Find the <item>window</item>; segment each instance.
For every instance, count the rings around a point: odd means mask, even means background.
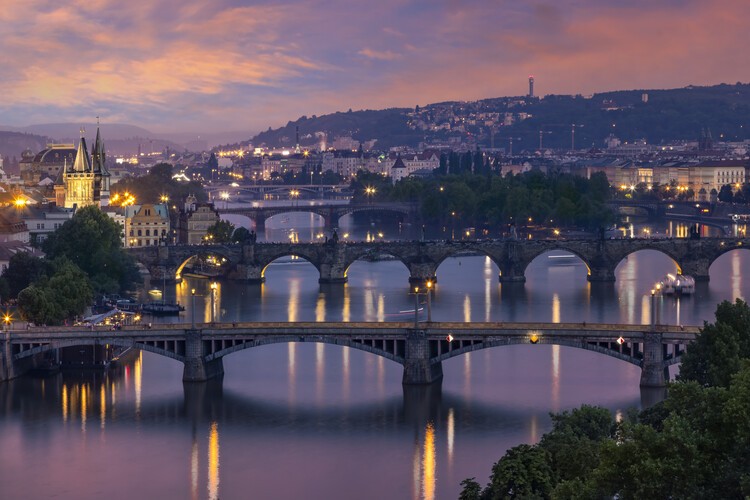
[[[131,237],[134,236],[134,230],[131,229],[129,234]]]
[[[138,236],[142,236],[142,231],[139,229],[138,228],[137,234]]]
[[[145,236],[150,236],[150,231],[151,230],[147,229],[145,231]]]

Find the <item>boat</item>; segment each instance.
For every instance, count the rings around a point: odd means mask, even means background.
[[[162,302],[155,301],[148,304],[143,305],[143,311],[150,314],[155,315],[175,315],[185,310],[184,306],[177,304],[166,303]]]
[[[694,293],[695,289],[695,282],[694,278],[688,275],[676,274],[672,274],[670,273],[660,280],[660,290],[663,295],[689,295]]]

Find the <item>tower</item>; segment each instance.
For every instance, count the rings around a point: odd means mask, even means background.
[[[85,131],[81,128],[81,134],[75,159],[72,164],[65,164],[63,171],[61,182],[64,193],[56,194],[56,199],[60,201],[64,198],[64,207],[69,208],[76,207],[80,208],[91,205],[101,206],[109,204],[109,193],[110,175],[105,166],[105,152],[98,125],[92,158],[90,160],[84,135]]]
[[[301,152],[300,150],[299,131],[299,127],[297,124],[296,129],[296,140],[295,153],[299,154]]]
[[[93,151],[92,152],[92,167],[95,179],[95,200],[99,201],[100,206],[108,206],[110,194],[110,174],[106,168],[105,162],[106,156],[104,145],[101,137],[99,125],[99,119],[97,116],[97,132]]]
[[[534,79],[533,75],[530,75],[529,78],[529,90],[528,97],[533,98],[534,96]]]

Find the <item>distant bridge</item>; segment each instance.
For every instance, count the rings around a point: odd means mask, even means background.
[[[281,206],[248,207],[236,208],[220,208],[220,203],[218,209],[221,214],[237,214],[246,216],[252,220],[254,228],[258,231],[264,230],[266,220],[273,216],[286,213],[299,212],[313,213],[321,216],[324,221],[324,227],[328,229],[338,227],[338,221],[343,216],[356,213],[371,213],[376,214],[389,213],[398,215],[405,221],[418,219],[419,209],[418,203],[400,202],[375,202],[373,203],[324,204],[315,205],[292,203]]]
[[[347,184],[309,184],[289,185],[267,184],[261,184],[257,185],[244,185],[240,186],[222,185],[210,185],[206,187],[206,191],[210,194],[212,199],[221,200],[221,193],[227,192],[230,196],[230,199],[234,199],[237,195],[250,194],[261,196],[269,195],[290,196],[292,191],[302,194],[314,195],[319,196],[325,194],[337,193],[344,194],[350,193],[350,186]]]
[[[549,344],[573,347],[600,353],[635,365],[642,369],[641,387],[662,387],[668,378],[668,366],[679,362],[686,346],[699,331],[699,327],[654,326],[615,324],[525,323],[461,323],[433,322],[416,325],[402,322],[358,323],[327,322],[311,323],[257,323],[216,323],[192,325],[180,324],[156,325],[154,329],[145,329],[141,326],[124,326],[119,331],[105,327],[54,327],[5,332],[4,348],[0,354],[0,380],[17,377],[24,361],[50,350],[82,345],[110,345],[137,348],[177,360],[184,364],[183,378],[184,382],[198,382],[223,376],[223,357],[234,352],[276,343],[309,342],[335,344],[365,351],[404,365],[403,384],[430,384],[443,378],[442,361],[470,352],[488,348],[522,344]]]
[[[211,245],[180,245],[129,248],[125,250],[149,269],[152,279],[172,281],[181,279],[181,270],[188,260],[199,255],[214,255],[226,259],[229,278],[255,283],[264,282],[266,267],[277,259],[287,256],[296,256],[310,262],[319,272],[319,283],[342,283],[347,281],[347,270],[357,260],[389,255],[394,257],[406,266],[410,274],[409,283],[435,282],[437,268],[447,258],[470,254],[488,256],[499,268],[501,282],[524,282],[526,268],[536,257],[555,250],[570,252],[580,258],[587,267],[589,281],[615,281],[615,271],[619,263],[636,251],[653,250],[663,253],[675,262],[682,273],[693,276],[698,281],[708,281],[710,265],[723,254],[736,249],[750,249],[750,240],[736,238],[662,239],[635,238],[631,239],[579,239],[464,241],[401,241],[302,243],[270,243]]]

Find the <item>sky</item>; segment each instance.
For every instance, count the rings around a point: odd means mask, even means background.
[[[535,75],[535,94],[589,94],[606,90],[667,88],[750,81],[750,51],[745,50],[750,8],[748,0],[372,0],[286,0],[270,2],[223,0],[0,0],[0,124],[14,126],[60,122],[90,122],[99,115],[104,123],[131,123],[159,133],[202,133],[245,130],[255,132],[306,116],[338,111],[414,106],[449,100],[469,100],[527,93],[529,75]]]

